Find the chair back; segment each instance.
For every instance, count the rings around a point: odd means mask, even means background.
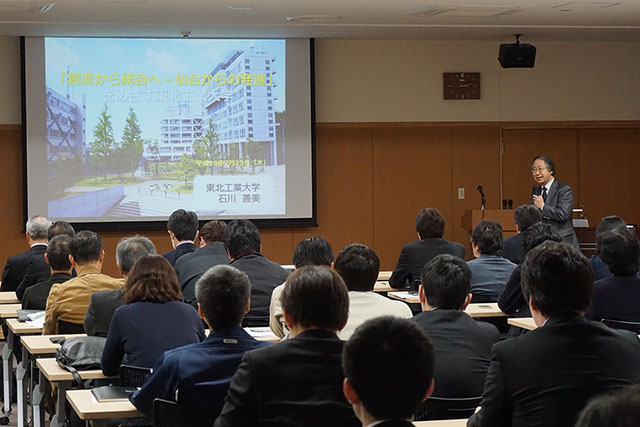
[[[150,373],[152,369],[125,365],[121,365],[119,370],[120,378],[120,385],[124,387],[140,387],[144,382],[146,378]]]
[[[58,323],[58,333],[63,335],[76,334],[84,334],[85,332],[83,324],[78,324],[60,320]]]
[[[153,405],[153,427],[195,427],[204,426],[211,427],[216,417],[191,408],[186,407],[174,402],[156,398]]]
[[[631,331],[637,334],[640,334],[640,322],[636,322],[624,321],[609,319],[602,319],[602,323],[606,325],[611,328],[618,329],[622,329]]]
[[[477,397],[465,398],[445,398],[431,397],[426,400],[419,406],[415,416],[416,421],[448,419],[465,419],[471,416],[479,405],[481,401],[481,396]]]

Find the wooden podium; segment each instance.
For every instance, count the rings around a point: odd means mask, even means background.
[[[483,218],[482,210],[478,209],[476,210],[467,210],[463,215],[461,225],[467,232],[470,235],[473,229],[481,220],[496,221],[502,226],[504,236],[507,237],[516,234],[516,226],[514,218],[514,209],[509,210],[495,209],[485,209]]]

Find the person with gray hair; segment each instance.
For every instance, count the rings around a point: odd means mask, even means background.
[[[47,232],[52,222],[43,216],[37,215],[30,218],[27,222],[25,236],[30,249],[26,251],[8,258],[2,276],[0,291],[16,291],[18,298],[21,299],[26,288],[41,281],[47,280],[50,275],[49,265],[44,261],[44,254],[47,248],[48,241]]]
[[[88,308],[84,318],[84,324],[85,332],[90,336],[98,336],[105,337],[107,336],[112,317],[116,309],[122,305],[122,289],[115,289],[99,291],[93,294]],[[120,240],[116,248],[116,263],[119,270],[125,279],[125,282],[129,272],[137,260],[145,256],[156,254],[156,249],[152,241],[144,236],[137,235],[132,237],[125,237]]]
[[[202,342],[167,351],[157,363],[139,391],[135,391],[131,399],[134,405],[143,413],[151,415],[153,411],[153,400],[159,398],[178,402],[202,417],[202,422],[198,425],[211,425],[220,412],[231,380],[245,352],[262,347],[269,343],[257,341],[241,328],[242,319],[249,309],[249,304],[251,284],[247,275],[232,266],[220,265],[210,268],[196,283],[196,292],[199,313],[211,329],[209,336]]]

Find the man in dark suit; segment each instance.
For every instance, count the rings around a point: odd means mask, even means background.
[[[196,246],[194,243],[198,233],[198,219],[196,213],[192,211],[187,211],[183,209],[178,209],[171,214],[167,223],[167,229],[174,249],[162,255],[174,266],[177,260],[183,255],[196,251]]]
[[[497,301],[512,273],[517,266],[502,256],[503,239],[502,228],[497,221],[480,221],[474,228],[471,235],[473,252],[476,258],[467,262],[471,272],[471,276],[473,301],[477,303]]]
[[[349,307],[349,300],[346,286],[335,270],[319,266],[306,266],[294,271],[288,279],[282,297],[285,320],[290,330],[290,339],[265,348],[245,353],[236,373],[232,379],[220,417],[215,422],[215,427],[270,426],[360,426],[358,420],[342,392],[344,376],[341,364],[341,355],[343,343],[335,334],[346,324]]]
[[[573,206],[573,195],[572,188],[568,185],[560,182],[555,179],[556,170],[553,160],[548,157],[539,155],[534,158],[531,170],[533,178],[537,185],[532,188],[531,196],[532,204],[542,212],[544,222],[554,225],[565,242],[570,243],[579,250],[579,244],[573,228],[572,212]]]
[[[72,278],[72,266],[69,258],[71,237],[67,235],[60,235],[52,238],[49,242],[44,256],[45,260],[50,267],[50,278],[27,288],[22,299],[22,305],[23,309],[36,310],[45,310],[46,306],[46,302],[51,288],[55,283],[62,283]]]
[[[268,343],[256,340],[241,328],[242,318],[249,308],[250,284],[247,275],[230,266],[219,265],[209,269],[198,281],[196,288],[199,313],[212,331],[204,341],[167,351],[155,365],[139,391],[135,392],[131,398],[132,403],[146,415],[151,416],[153,412],[153,400],[157,398],[174,401],[209,419],[208,426],[220,414],[228,387],[244,353],[250,350],[265,347]]]
[[[455,242],[450,242],[443,238],[445,224],[445,220],[441,213],[435,208],[426,208],[417,213],[415,221],[415,227],[420,240],[405,245],[402,249],[398,260],[389,281],[390,286],[396,288],[402,288],[419,282],[422,268],[426,263],[439,254],[451,254],[464,260],[465,252],[464,246]]]
[[[640,246],[635,235],[624,228],[617,231],[607,231],[597,235],[597,246],[600,256],[614,277],[599,280],[594,283],[594,290],[591,304],[586,314],[587,319],[599,321],[606,319],[636,322],[640,322],[640,278],[637,273],[640,266]]]
[[[373,423],[377,426],[390,427],[412,426],[411,420],[421,402],[428,398],[433,389],[434,361],[434,350],[428,335],[411,321],[389,316],[369,320],[360,326],[344,346],[342,359],[345,376],[343,390],[346,398],[351,403],[355,413],[365,427]],[[402,361],[394,365],[394,369],[389,369],[389,361]]]
[[[91,297],[90,302],[84,317],[84,328],[87,335],[107,337],[112,318],[116,309],[122,305],[122,289],[111,289],[95,292]],[[116,248],[116,264],[126,283],[126,279],[132,267],[139,258],[149,255],[156,254],[156,249],[152,242],[148,238],[137,235],[137,236],[121,238]]]
[[[498,341],[500,337],[498,330],[494,325],[484,322],[477,322],[463,311],[471,300],[471,272],[465,261],[450,255],[439,255],[426,264],[422,272],[422,283],[419,289],[419,296],[423,311],[412,319],[431,337],[436,352],[435,385],[433,396],[447,398],[464,398],[477,397],[482,394],[485,378],[489,365],[492,345]]]
[[[469,419],[468,426],[529,426],[564,427],[573,426],[580,411],[590,399],[602,393],[636,383],[640,372],[640,340],[633,332],[609,328],[598,322],[587,321],[582,315],[589,305],[593,286],[593,274],[586,257],[566,242],[546,242],[528,252],[522,267],[523,288],[528,300],[534,321],[538,328],[527,334],[494,344],[492,358],[486,380],[480,411]]]
[[[534,224],[543,220],[543,217],[539,209],[532,205],[521,205],[514,211],[514,218],[516,226],[516,230],[517,234],[504,239],[503,251],[502,252],[503,257],[509,260],[515,264],[520,264],[523,250],[523,239],[522,233],[529,227]]]
[[[195,251],[181,256],[176,262],[174,266],[182,288],[184,302],[191,303],[195,301],[195,285],[199,278],[211,267],[216,265],[229,263],[229,258],[224,246],[224,232],[226,228],[226,223],[222,221],[210,221],[203,226],[199,232],[199,236],[202,246]]]
[[[245,317],[244,322],[245,326],[269,326],[269,308],[273,289],[284,282],[288,276],[288,272],[278,264],[269,260],[260,253],[261,247],[261,241],[259,231],[254,224],[246,220],[235,220],[228,224],[224,234],[224,245],[231,261],[231,265],[244,272],[249,276],[251,283],[251,308]]]
[[[47,218],[38,215],[30,218],[26,224],[26,240],[31,248],[27,251],[13,256],[7,259],[2,276],[0,291],[16,291],[24,279],[28,277],[31,285],[48,279],[50,275],[50,269],[44,258],[48,242],[47,233],[51,223]],[[18,297],[22,298],[22,294]]]

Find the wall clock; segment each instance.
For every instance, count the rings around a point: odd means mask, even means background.
[[[480,99],[480,73],[476,72],[458,72],[454,73],[443,73],[443,99],[448,100],[457,100]]]

